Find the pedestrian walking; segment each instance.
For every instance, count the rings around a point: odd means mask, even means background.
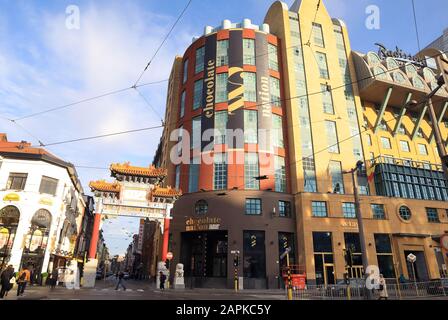
[[[59,272],[58,268],[54,268],[52,272],[50,277],[51,277],[50,281],[51,289],[54,289],[56,287],[58,279],[59,273]]]
[[[160,290],[164,290],[165,288],[166,275],[161,271],[160,272],[160,279],[159,277],[160,283]]]
[[[388,294],[387,290],[386,281],[383,276],[383,274],[380,274],[379,285],[379,300],[383,300],[381,299],[387,300],[388,298]]]
[[[19,273],[18,275],[17,282],[18,286],[17,291],[17,296],[23,296],[27,284],[30,280],[30,272],[28,269],[28,267],[24,267]]]
[[[1,273],[0,277],[1,287],[0,294],[0,298],[3,298],[8,295],[8,293],[12,288],[13,287],[15,282],[14,273],[14,269],[12,265],[10,265]]]
[[[126,288],[123,282],[124,282],[123,277],[124,279],[124,273],[119,271],[117,284],[115,290],[119,290],[118,289],[120,285],[123,287],[123,288],[125,292]]]

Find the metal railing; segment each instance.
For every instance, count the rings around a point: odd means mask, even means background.
[[[307,285],[306,288],[301,290],[293,288],[293,300],[362,300],[367,298],[367,290],[371,290],[373,299],[379,299],[380,295],[379,290],[373,289],[367,289],[365,285],[350,285],[350,287],[344,284],[340,284],[336,285]],[[429,299],[433,297],[444,297],[448,296],[448,279],[442,279],[440,280],[433,280],[425,282],[419,282],[415,283],[411,282],[396,284],[387,284],[386,286],[388,299],[396,300],[399,299]]]

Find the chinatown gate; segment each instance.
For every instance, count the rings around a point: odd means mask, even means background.
[[[88,257],[89,259],[84,268],[84,287],[94,287],[96,272],[98,261],[96,257],[97,244],[102,220],[108,216],[122,216],[133,217],[141,219],[148,219],[159,223],[163,237],[161,252],[161,261],[165,261],[168,250],[169,232],[171,213],[174,203],[181,195],[181,191],[170,187],[160,187],[167,174],[166,169],[158,168],[153,166],[147,167],[138,167],[132,166],[128,163],[123,164],[113,164],[110,166],[111,176],[116,179],[112,182],[107,182],[103,180],[97,181],[91,181],[89,185],[94,195],[96,207],[94,222]]]

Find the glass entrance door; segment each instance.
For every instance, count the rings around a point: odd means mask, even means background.
[[[325,269],[324,276],[324,282],[325,286],[331,284],[335,284],[334,265],[332,264],[324,264],[324,271]]]

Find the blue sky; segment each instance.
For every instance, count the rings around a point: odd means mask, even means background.
[[[104,93],[109,91],[131,86],[187,1],[135,1],[102,0],[92,1],[50,1],[0,0],[0,116],[16,118],[46,109]],[[54,112],[18,121],[27,131],[0,118],[0,132],[6,132],[11,141],[27,140],[36,143],[36,137],[45,143],[151,126],[160,124],[160,115],[164,115],[166,86],[166,82],[157,85],[142,87],[141,91],[159,115],[155,114],[134,91],[129,91]],[[374,43],[381,42],[392,48],[396,45],[408,52],[414,53],[418,50],[415,32],[411,0],[323,0],[330,14],[345,21],[348,27],[352,48],[358,51],[376,50]],[[191,42],[192,37],[202,34],[205,25],[218,26],[224,18],[239,22],[244,18],[250,18],[254,24],[261,24],[272,0],[193,0],[192,4],[142,79],[141,83],[167,79],[174,56],[183,52]],[[146,166],[150,164],[162,130],[158,130],[49,147],[50,151],[76,165],[106,167],[112,162],[130,161],[136,165]],[[422,48],[440,35],[448,25],[448,0],[415,0],[420,38]],[[119,217],[104,225],[105,236],[112,253],[123,253],[130,240],[124,235],[138,231],[138,221]],[[107,170],[78,168],[85,191],[90,180],[110,178]],[[365,26],[367,5],[377,5],[380,10],[380,30],[368,30]],[[66,9],[70,5],[77,5],[80,11],[80,30],[70,30],[65,27]],[[293,1],[285,1],[289,6]]]

